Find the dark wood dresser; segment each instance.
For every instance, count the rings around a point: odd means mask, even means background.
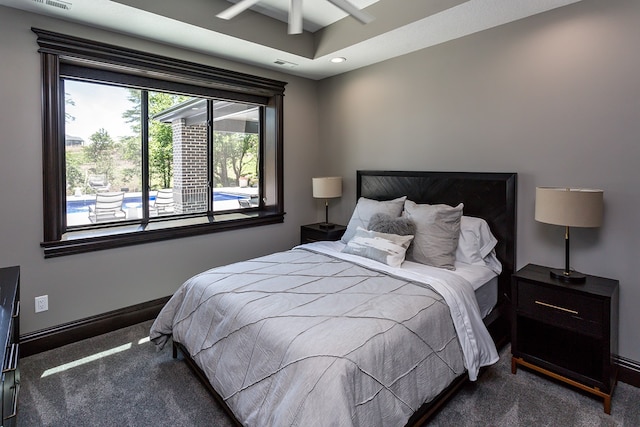
[[[618,337],[618,306],[619,284],[617,280],[587,275],[586,282],[579,284],[566,283],[550,277],[549,268],[530,263],[512,276],[513,319],[512,324],[512,373],[516,373],[518,365],[524,366],[603,398],[605,412],[609,414],[611,410],[611,399],[617,376],[616,365],[612,363],[612,356],[617,353]]]
[[[0,268],[0,339],[5,345],[1,347],[3,364],[1,377],[2,383],[1,387],[2,393],[1,415],[2,427],[16,426],[17,410],[20,379],[18,363],[19,359],[19,325],[20,303],[19,295],[20,269],[17,265],[13,267]]]

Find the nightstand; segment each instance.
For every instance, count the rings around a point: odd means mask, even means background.
[[[511,338],[512,374],[516,374],[518,364],[604,398],[604,413],[611,414],[611,396],[616,383],[617,367],[612,362],[612,356],[617,353],[618,331],[618,309],[619,281],[587,275],[586,282],[581,284],[570,284],[551,278],[548,267],[530,264],[512,275],[512,296],[513,310]]]
[[[340,239],[346,230],[346,226],[335,224],[333,228],[321,228],[319,223],[311,224],[301,226],[301,244],[317,241],[335,241]]]

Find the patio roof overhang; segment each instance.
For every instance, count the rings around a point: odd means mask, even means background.
[[[255,105],[244,104],[240,103],[221,100],[214,100],[213,115],[214,129],[218,131],[254,133],[258,133],[259,113],[259,107]],[[205,123],[207,119],[207,100],[200,98],[193,98],[176,105],[152,116],[152,119],[167,123],[171,123],[182,118],[187,126]]]

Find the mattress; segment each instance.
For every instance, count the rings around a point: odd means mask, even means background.
[[[455,265],[456,269],[453,273],[462,277],[468,281],[474,290],[482,318],[486,317],[493,309],[497,303],[498,297],[498,276],[494,271],[487,267],[478,265],[472,265],[456,262]],[[411,268],[411,265],[416,263],[405,262],[409,264],[406,268]],[[436,268],[422,265],[420,268],[424,267],[430,269]]]
[[[490,314],[493,309],[496,305],[498,300],[498,277],[493,277],[475,290],[476,299],[477,299],[480,310],[481,316],[484,318]]]

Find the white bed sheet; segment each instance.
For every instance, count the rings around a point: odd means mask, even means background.
[[[405,278],[429,285],[442,295],[450,308],[452,317],[464,355],[465,365],[470,379],[475,382],[480,367],[490,365],[498,361],[498,354],[495,345],[482,320],[482,314],[475,293],[476,288],[482,287],[495,273],[488,268],[480,266],[465,265],[455,270],[448,270],[411,262],[406,262],[398,269],[360,256],[342,253],[345,244],[339,241],[322,241],[299,245],[301,247],[347,260]],[[475,288],[471,282],[475,282]]]
[[[473,265],[457,262],[455,264],[456,269],[452,273],[462,277],[470,283],[474,290],[482,318],[486,317],[493,309],[497,303],[498,295],[498,275],[491,269],[487,267],[479,265]],[[402,269],[406,269],[429,277],[435,268],[436,271],[443,269],[409,261],[405,261],[402,265]]]

